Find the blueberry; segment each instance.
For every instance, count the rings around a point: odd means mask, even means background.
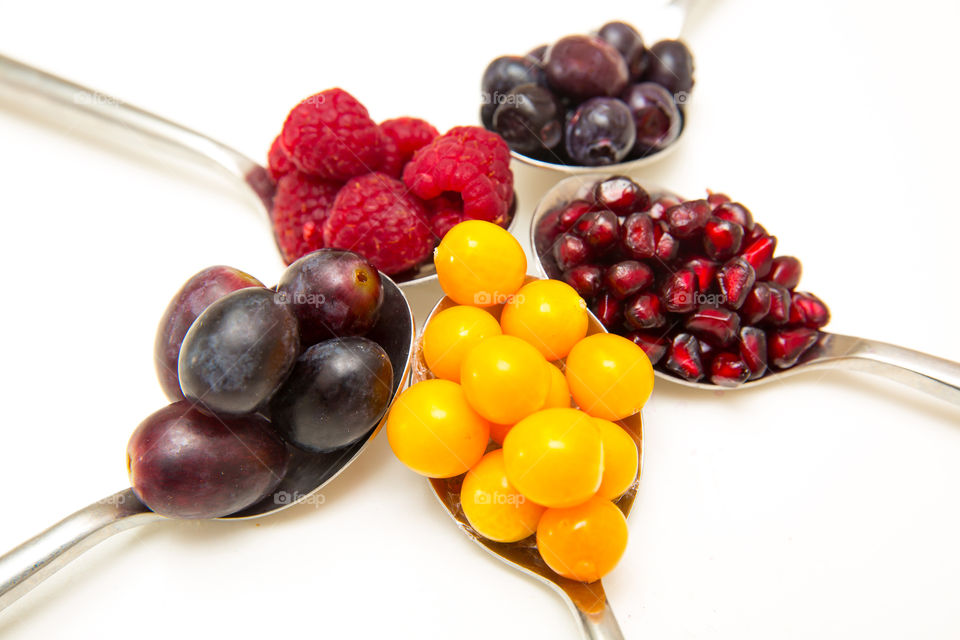
[[[680,134],[682,121],[680,112],[670,93],[660,85],[652,82],[645,82],[629,86],[623,95],[623,99],[632,113],[636,129],[635,153],[639,156],[644,156],[662,149],[673,143]]]
[[[488,129],[493,129],[493,115],[499,105],[503,103],[506,95],[513,88],[527,83],[545,84],[545,76],[537,61],[523,56],[503,56],[493,60],[488,66],[484,72],[481,84],[481,119],[484,126]]]
[[[504,102],[497,107],[493,119],[493,128],[507,143],[512,149],[528,155],[535,154],[554,148],[561,142],[563,134],[563,113],[555,97],[549,90],[534,84],[525,84],[514,88],[506,94]]]
[[[629,108],[623,101],[615,98],[597,97],[586,101],[577,108],[567,122],[565,144],[568,155],[577,165],[592,166],[608,165],[622,161],[634,146],[636,135],[635,124]]]

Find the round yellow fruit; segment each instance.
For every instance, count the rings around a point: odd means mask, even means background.
[[[636,479],[639,468],[639,453],[636,443],[622,426],[604,419],[594,418],[593,420],[600,433],[604,454],[604,466],[601,485],[597,492],[597,496],[611,501],[627,491]]]
[[[496,319],[488,312],[477,307],[458,305],[444,310],[434,316],[429,322],[424,330],[422,341],[424,359],[428,367],[436,377],[459,382],[462,362],[467,352],[485,338],[501,334],[501,329]]]
[[[542,409],[553,408],[570,408],[571,404],[570,391],[564,374],[555,364],[547,363],[550,381],[547,397]]]
[[[537,547],[546,564],[557,573],[569,579],[590,583],[600,579],[614,568],[624,553],[628,537],[626,518],[616,505],[599,497],[594,497],[583,503],[570,508],[548,509],[541,517],[537,531]]]
[[[503,303],[522,286],[526,272],[526,258],[520,244],[508,231],[493,223],[477,220],[469,220],[454,226],[444,237],[435,251],[435,265],[439,282],[444,292],[458,304],[484,307]]]
[[[571,348],[586,335],[588,324],[587,304],[571,286],[558,280],[536,280],[523,286],[505,305],[501,317],[501,326],[505,334],[518,337],[528,342],[540,351],[547,360],[554,361],[566,357]]]
[[[542,407],[546,399],[550,383],[550,376],[546,368],[548,364],[540,353],[526,342],[516,337],[501,335],[488,338],[473,347],[463,359],[460,378],[466,398],[474,410],[489,421],[500,424],[513,424]]]
[[[618,335],[602,333],[588,336],[575,344],[566,358],[566,377],[573,399],[580,408],[593,416],[609,420],[620,420],[638,412],[644,405],[652,392],[654,380],[653,368],[643,349],[631,341]]]
[[[532,502],[510,485],[505,472],[502,450],[494,450],[485,455],[466,475],[461,488],[461,502],[464,513],[473,528],[485,538],[499,542],[512,542],[524,539],[534,533],[545,508]]]

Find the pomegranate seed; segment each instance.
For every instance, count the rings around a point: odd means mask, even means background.
[[[653,332],[643,331],[634,331],[625,334],[625,337],[631,340],[643,349],[652,364],[658,363],[666,352],[669,343],[665,337]]]
[[[732,387],[738,386],[747,380],[750,376],[751,372],[749,367],[738,354],[731,352],[720,352],[713,357],[710,368],[711,372],[710,378],[712,383],[719,386]]]
[[[648,259],[654,256],[656,252],[656,237],[654,229],[655,223],[647,213],[635,213],[626,218],[620,230],[621,241],[622,245],[629,255],[636,259]]]
[[[592,204],[582,200],[578,200],[570,203],[563,209],[559,217],[558,227],[563,231],[569,230],[579,218],[588,212],[592,209]]]
[[[789,321],[791,310],[791,294],[786,288],[774,283],[766,283],[770,290],[771,298],[770,310],[763,322],[768,324],[779,325],[785,324]]]
[[[670,232],[676,237],[682,239],[692,237],[705,226],[711,214],[711,208],[706,200],[694,200],[681,203],[667,210],[664,216],[670,227]]]
[[[712,217],[706,224],[704,228],[703,246],[709,256],[715,259],[724,260],[733,256],[739,251],[744,233],[743,227],[736,223]]]
[[[662,290],[663,303],[667,310],[674,313],[686,313],[694,309],[696,293],[696,277],[691,269],[682,269],[670,275],[664,283]]]
[[[726,202],[716,207],[713,212],[713,215],[718,218],[735,223],[739,225],[749,232],[755,228],[755,224],[751,213],[746,207],[739,203]]]
[[[718,265],[717,262],[704,258],[695,257],[684,263],[684,267],[693,271],[697,279],[698,291],[702,292],[706,292],[713,283]]]
[[[655,276],[652,268],[645,264],[634,260],[626,260],[612,265],[606,270],[604,281],[609,292],[614,296],[621,299],[625,298],[646,288],[653,284]]]
[[[751,264],[756,274],[757,278],[763,278],[771,271],[773,256],[777,241],[776,237],[768,236],[756,240],[752,243],[741,253],[741,257]]]
[[[667,358],[665,362],[665,367],[675,374],[689,381],[699,381],[704,375],[699,342],[694,336],[686,333],[680,333],[674,338],[667,351]]]
[[[654,220],[659,220],[664,219],[667,210],[672,207],[680,204],[681,200],[675,196],[667,195],[658,197],[651,207],[649,214]]]
[[[598,319],[608,330],[612,330],[619,324],[621,317],[621,302],[609,294],[603,294],[599,296],[591,307],[591,309]]]
[[[612,211],[590,211],[579,218],[572,228],[570,232],[582,238],[594,254],[599,254],[614,247],[617,243],[619,236],[619,220]]]
[[[651,207],[651,199],[646,190],[629,178],[624,176],[614,176],[598,183],[594,190],[594,196],[595,202],[619,215],[626,215],[636,212],[648,211]]]
[[[753,267],[741,257],[729,259],[717,272],[717,280],[726,306],[733,309],[738,309],[742,306],[754,284],[756,278]]]
[[[634,329],[646,329],[662,327],[666,322],[662,307],[662,302],[656,295],[648,293],[640,293],[626,302],[624,313],[624,319],[627,325]]]
[[[687,331],[706,341],[723,346],[731,344],[735,339],[740,328],[740,317],[735,313],[726,309],[702,308],[687,317],[684,326]]]
[[[656,241],[656,257],[663,262],[668,263],[673,261],[679,256],[680,242],[668,231],[664,229],[666,223],[660,222],[654,229]]]
[[[569,270],[564,272],[563,276],[563,280],[577,291],[580,296],[586,299],[591,299],[600,293],[603,283],[603,270],[598,266],[591,264],[585,264],[576,266]]]
[[[716,348],[706,341],[698,338],[699,347],[701,356],[701,361],[704,366],[704,371],[708,370],[712,357],[716,350]]]
[[[799,328],[783,329],[775,331],[769,336],[768,349],[770,362],[777,367],[783,369],[794,366],[800,357],[816,343],[818,338],[818,332],[804,327]]]
[[[796,258],[792,256],[781,256],[773,259],[770,272],[767,277],[769,281],[774,282],[783,286],[792,291],[798,284],[801,276],[802,268],[800,261]]]
[[[749,247],[754,242],[761,238],[767,237],[770,235],[761,224],[755,224],[751,230],[744,226],[746,233],[742,245],[744,247]]]
[[[756,282],[748,295],[741,308],[740,313],[743,323],[747,325],[752,325],[757,323],[766,317],[770,310],[771,304],[771,293],[769,285],[764,282]]]
[[[714,210],[719,206],[726,203],[728,203],[732,200],[727,195],[720,193],[716,193],[708,191],[708,195],[707,200],[708,202]]]
[[[590,256],[590,252],[586,243],[580,238],[569,233],[564,233],[553,247],[553,255],[559,268],[564,271],[587,261]]]
[[[741,357],[750,370],[750,379],[760,378],[767,371],[767,339],[766,334],[763,330],[756,327],[743,327],[740,331],[740,338],[739,349]]]
[[[805,292],[793,292],[791,298],[789,321],[790,325],[800,325],[812,329],[818,329],[824,326],[829,322],[830,314],[826,305],[815,295]]]

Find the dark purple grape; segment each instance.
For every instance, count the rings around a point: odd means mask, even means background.
[[[275,299],[279,294],[263,288],[247,288],[229,294],[210,305],[197,319],[185,336],[179,358],[178,368],[180,384],[186,398],[220,414],[240,415],[253,412],[270,399],[289,374],[298,355],[300,346],[298,326],[290,306],[280,303]]]
[[[495,59],[490,63],[484,72],[481,84],[481,119],[484,126],[488,129],[492,129],[493,123],[493,116],[498,106],[503,103],[506,95],[513,88],[523,84],[545,84],[545,75],[537,62],[522,56],[503,56]]]
[[[393,382],[393,370],[388,356],[380,345],[366,338],[351,337],[325,341],[312,346],[300,356],[290,377],[271,401],[271,418],[275,427],[292,444],[309,451],[322,452],[352,444],[376,426],[390,402]]]
[[[619,51],[627,65],[629,73],[632,78],[638,77],[643,71],[646,51],[640,34],[630,25],[623,22],[616,21],[605,24],[599,31],[598,36],[610,44]]]
[[[506,94],[504,102],[497,107],[493,119],[493,129],[506,141],[510,148],[525,154],[537,154],[554,148],[561,142],[563,134],[563,113],[553,94],[547,89],[535,84],[525,84],[514,88]]]
[[[625,103],[615,98],[599,97],[588,100],[578,107],[567,123],[565,145],[567,153],[576,165],[597,166],[617,163],[624,159],[633,147],[635,142],[635,126],[631,112]]]
[[[525,57],[530,59],[541,65],[542,65],[545,58],[545,55],[549,45],[544,44],[537,47],[528,52]]]
[[[155,412],[140,424],[131,436],[127,448],[128,469],[133,490],[141,501],[154,512],[171,518],[217,518],[235,513],[257,502],[272,492],[286,472],[288,453],[285,445],[266,420],[258,416],[223,418],[205,413],[187,401],[180,401]]]
[[[599,96],[615,96],[620,94],[627,84],[629,77],[627,66],[622,56],[612,45],[597,37],[582,35],[573,35],[561,39],[548,49],[544,63],[547,79],[551,87],[568,96],[581,99]]]
[[[682,122],[679,110],[671,94],[660,85],[652,82],[644,82],[629,86],[623,94],[623,99],[633,115],[636,130],[635,155],[644,156],[666,148],[679,137]]]
[[[191,277],[181,288],[168,305],[160,321],[155,339],[154,354],[155,369],[161,386],[168,399],[172,401],[182,400],[183,396],[177,374],[178,359],[182,342],[188,330],[195,320],[210,304],[229,293],[241,289],[251,287],[263,287],[262,283],[252,276],[231,267],[223,266],[214,266],[203,270]]]
[[[329,338],[364,334],[377,322],[383,301],[383,289],[379,273],[364,257],[349,251],[322,248],[299,259],[285,270],[277,287],[280,301],[290,306],[300,325],[301,343],[305,347]]]
[[[650,47],[650,53],[647,68],[642,77],[642,81],[651,81],[661,85],[676,99],[685,98],[692,88],[694,83],[693,74],[693,58],[691,53],[683,42],[676,40],[662,40]]]

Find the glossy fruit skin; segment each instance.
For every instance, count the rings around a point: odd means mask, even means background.
[[[810,293],[794,291],[791,296],[791,304],[789,321],[791,325],[797,325],[812,329],[820,329],[829,322],[830,316],[829,309],[818,297]]]
[[[697,278],[693,271],[689,269],[679,269],[668,276],[662,287],[661,294],[663,305],[667,310],[673,313],[688,313],[696,308]]]
[[[678,238],[683,239],[692,237],[705,227],[711,215],[711,207],[705,199],[684,202],[668,209],[665,213],[665,218],[673,235]]]
[[[639,260],[645,260],[653,257],[657,252],[657,239],[655,231],[655,221],[646,213],[641,212],[632,214],[626,218],[620,228],[621,244],[630,257]]]
[[[628,260],[612,264],[606,271],[604,277],[604,284],[611,294],[620,299],[626,298],[649,287],[654,283],[655,277],[653,269],[646,264],[633,260]]]
[[[573,346],[586,335],[589,322],[586,302],[569,284],[556,280],[535,280],[524,285],[504,306],[501,317],[502,333],[520,338],[534,347],[549,361],[559,360],[565,357]]]
[[[435,253],[435,262],[439,283],[446,294],[459,304],[487,307],[504,302],[523,285],[527,264],[525,255],[519,242],[507,231],[496,224],[479,220],[469,220],[456,225],[444,236]]]
[[[545,76],[537,63],[522,56],[503,56],[492,60],[484,72],[481,83],[481,120],[487,129],[493,128],[493,118],[497,107],[504,103],[506,94],[515,87],[526,84],[545,84]]]
[[[598,497],[610,500],[616,499],[628,490],[636,479],[639,471],[639,452],[635,442],[621,425],[605,420],[594,417],[593,422],[600,432],[604,455],[604,465],[601,485],[597,492]]]
[[[475,411],[489,421],[500,424],[514,424],[542,407],[546,399],[550,382],[545,359],[539,351],[524,340],[510,335],[501,335],[487,338],[475,346],[466,354],[461,367],[461,383],[466,399]]]
[[[753,325],[758,323],[768,315],[771,307],[771,289],[767,283],[763,282],[756,282],[744,302],[740,310],[740,315],[744,325]]]
[[[717,273],[717,281],[726,306],[732,309],[738,309],[742,306],[755,282],[756,276],[754,269],[747,261],[739,257],[731,259],[720,267]]]
[[[261,288],[247,288],[233,292],[211,304],[197,319],[185,336],[178,361],[178,375],[185,397],[195,403],[200,403],[217,414],[236,415],[251,413],[264,405],[273,395],[289,374],[299,353],[300,344],[298,323],[289,306],[276,302],[276,292]]]
[[[599,294],[603,285],[604,272],[600,267],[590,264],[578,265],[568,270],[563,273],[563,281],[572,286],[577,293],[582,297],[587,298],[592,298]]]
[[[147,417],[134,431],[127,446],[128,468],[132,487],[139,499],[154,512],[172,518],[206,519],[227,516],[254,504],[271,493],[286,473],[288,454],[285,446],[266,420],[256,415],[232,418],[216,417],[201,410],[188,401],[179,401],[164,408]]]
[[[608,210],[595,210],[586,213],[578,219],[570,229],[571,233],[583,239],[592,255],[600,255],[613,249],[617,244],[619,233],[619,220],[613,212]]]
[[[398,459],[415,472],[431,478],[446,478],[460,475],[476,464],[483,455],[489,440],[490,424],[470,407],[460,385],[447,380],[431,379],[414,384],[398,396],[388,415],[386,429],[390,445]]]
[[[736,387],[749,379],[751,372],[749,367],[739,354],[734,352],[724,351],[714,355],[711,360],[711,372],[710,379],[713,384],[726,387]]]
[[[553,363],[549,363],[547,368],[550,380],[547,397],[541,409],[560,408],[570,408],[571,404],[571,400],[569,388],[563,371]]]
[[[767,276],[768,280],[778,284],[792,291],[799,283],[802,272],[802,267],[800,261],[796,258],[792,256],[779,256],[772,260],[770,272]]]
[[[629,79],[629,73],[626,62],[615,48],[600,38],[583,35],[572,35],[560,39],[548,49],[544,61],[544,67],[549,85],[562,94],[575,98],[584,99],[599,96],[616,96],[623,90]]]
[[[735,313],[727,309],[706,307],[699,309],[687,317],[684,324],[685,329],[696,336],[717,346],[728,346],[734,342],[740,329],[740,317]]]
[[[557,147],[562,140],[564,129],[564,112],[554,96],[547,88],[534,84],[524,84],[507,91],[504,102],[498,106],[493,116],[492,127],[506,142],[511,149],[527,155],[535,155]]]
[[[627,523],[623,513],[611,502],[599,497],[595,497],[580,505],[565,509],[548,509],[541,517],[537,531],[537,547],[546,564],[558,574],[569,579],[589,583],[595,582],[609,573],[617,565],[625,550],[628,537]]]
[[[741,226],[732,222],[713,217],[707,222],[704,228],[703,242],[707,255],[711,258],[717,260],[725,260],[736,254],[740,249],[744,232]]]
[[[744,327],[740,329],[739,351],[741,358],[746,364],[750,371],[749,379],[755,379],[761,377],[767,370],[768,354],[766,333],[757,327]]]
[[[636,134],[634,153],[642,157],[664,149],[674,143],[680,135],[682,127],[682,116],[671,94],[660,85],[652,82],[644,82],[629,86],[621,97],[630,110],[635,124]]]
[[[553,256],[559,268],[563,271],[571,269],[585,262],[592,256],[589,247],[583,239],[573,233],[567,232],[562,235],[554,245],[552,250]]]
[[[509,483],[506,474],[502,449],[489,452],[465,475],[461,490],[461,504],[465,515],[471,526],[483,537],[498,542],[515,542],[528,537],[535,532],[541,516],[546,508],[526,498]]]
[[[650,329],[662,327],[666,323],[666,319],[660,298],[653,293],[641,293],[627,300],[624,312],[624,320],[627,326],[632,329]]]
[[[524,495],[538,504],[549,507],[564,507],[580,504],[594,495],[602,482],[603,456],[602,440],[599,432],[587,414],[576,409],[556,408],[537,412],[514,425],[505,438],[503,448],[506,471],[509,482]]]
[[[560,231],[568,231],[578,219],[582,216],[593,209],[594,204],[583,200],[576,200],[566,205],[561,212],[559,219],[559,225]]]
[[[393,386],[393,370],[389,357],[378,343],[362,337],[348,337],[328,340],[311,346],[298,359],[289,377],[270,402],[271,422],[287,441],[304,450],[315,452],[324,452],[350,445],[359,440],[378,424],[391,401]]]
[[[623,335],[642,348],[650,360],[652,365],[656,365],[663,357],[666,352],[669,345],[669,341],[657,331],[632,331]]]
[[[577,405],[592,416],[614,421],[625,418],[639,411],[647,401],[653,388],[653,369],[644,351],[630,340],[614,334],[593,334],[578,342],[569,353],[566,362],[566,377],[573,397]]]
[[[755,223],[751,213],[745,206],[739,203],[730,202],[728,197],[727,200],[717,204],[713,211],[714,217],[740,225],[745,231],[749,232],[755,228]],[[718,196],[714,194],[710,197]],[[726,196],[721,197],[726,198]]]
[[[213,266],[200,271],[189,279],[174,296],[166,308],[159,324],[155,340],[154,357],[155,369],[162,389],[169,400],[173,402],[184,399],[177,374],[177,364],[182,343],[187,331],[196,319],[208,306],[228,293],[244,288],[264,286],[259,280],[239,270],[225,266]]]
[[[432,373],[437,377],[459,383],[461,366],[464,358],[469,350],[484,339],[502,333],[499,323],[490,313],[480,308],[463,305],[457,305],[444,310],[434,316],[424,329],[422,340],[424,360]]]
[[[623,22],[615,21],[603,25],[599,30],[597,36],[612,45],[620,53],[627,65],[631,77],[638,77],[643,70],[645,49],[640,34],[630,25]]]
[[[566,123],[565,134],[565,149],[574,163],[584,166],[599,166],[613,164],[624,160],[635,144],[636,130],[631,112],[625,103],[616,98],[596,97],[583,102],[573,113]]]
[[[689,381],[695,382],[700,380],[705,374],[702,361],[700,343],[695,337],[687,333],[680,333],[675,336],[666,353],[665,368],[674,374]]]
[[[801,356],[817,342],[818,331],[803,327],[781,329],[771,332],[768,337],[768,353],[770,364],[782,369],[794,366]]]
[[[623,305],[618,299],[608,293],[604,293],[595,299],[590,309],[605,328],[612,330],[617,327],[622,320]]]
[[[651,198],[645,189],[628,177],[624,176],[613,176],[597,183],[593,192],[596,205],[611,211],[619,216],[625,216],[635,213],[648,211],[651,206]]]
[[[767,236],[758,239],[751,243],[743,246],[747,247],[741,252],[741,257],[753,267],[757,279],[762,279],[768,275],[772,267],[772,262],[777,240],[775,237]]]
[[[655,82],[663,87],[672,95],[676,97],[681,93],[689,93],[693,86],[693,57],[689,50],[683,42],[675,40],[663,40],[651,45],[648,65],[642,77],[644,81]]]
[[[365,258],[353,252],[336,249],[322,249],[298,259],[284,271],[277,287],[277,300],[290,308],[300,324],[301,340],[304,347],[334,337],[361,335],[369,331],[378,320],[383,300],[383,292],[380,274]]]

